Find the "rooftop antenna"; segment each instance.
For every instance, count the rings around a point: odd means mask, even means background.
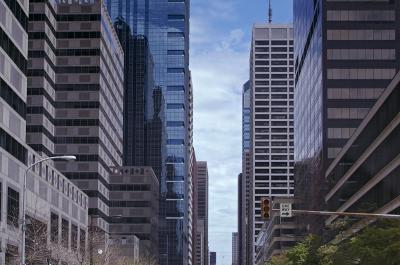
[[[269,6],[268,15],[269,23],[272,23],[272,11],[271,0],[269,0]]]

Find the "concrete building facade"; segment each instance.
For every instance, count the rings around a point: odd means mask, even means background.
[[[232,265],[238,265],[238,246],[239,248],[238,234],[239,233],[236,232],[232,233]]]
[[[138,238],[142,247],[140,254],[146,256],[147,253],[157,258],[158,248],[158,233],[159,199],[159,182],[157,177],[151,167],[114,167],[110,176],[110,213],[111,217],[110,232],[111,238],[114,239],[129,241],[130,237],[134,236]],[[125,254],[128,256],[134,254],[127,249]]]
[[[22,203],[24,184],[24,176],[26,167],[44,158],[26,144],[26,119],[27,87],[28,81],[25,73],[28,64],[28,31],[29,1],[0,1],[0,8],[0,168],[0,249],[0,264],[16,264],[20,262],[21,244],[21,233]],[[85,250],[87,239],[88,222],[87,213],[89,202],[87,195],[80,191],[77,186],[56,170],[52,163],[44,162],[31,169],[27,175],[26,190],[26,208],[25,217],[28,221],[27,230],[27,247],[31,244],[32,240],[41,239],[41,248],[40,259],[43,263],[54,258],[65,261],[71,256],[60,256],[60,251],[75,253],[82,248]],[[39,253],[32,252],[31,248],[27,248],[26,256],[28,260]],[[50,244],[55,248],[50,252]],[[46,255],[42,255],[45,250]]]
[[[204,232],[202,233],[204,238],[203,242],[203,246],[200,247],[203,249],[203,256],[204,264],[207,265],[209,264],[209,256],[208,251],[209,253],[208,242],[208,201],[209,197],[208,190],[209,179],[207,161],[197,161],[197,218],[197,222],[203,222],[203,226]]]
[[[250,65],[251,89],[251,110],[252,134],[251,138],[252,170],[252,202],[253,242],[255,242],[264,222],[261,216],[261,199],[265,197],[286,196],[293,196],[294,190],[294,175],[293,168],[294,164],[293,105],[294,72],[293,49],[293,27],[289,25],[270,24],[259,24],[253,27],[253,32]],[[255,250],[253,246],[252,254],[254,258]]]
[[[85,2],[36,1],[31,3],[29,27],[28,99],[27,116],[27,142],[36,150],[44,155],[73,154],[77,156],[77,163],[55,162],[55,166],[89,196],[89,214],[98,217],[92,222],[104,231],[108,232],[110,203],[109,196],[109,184],[110,166],[122,166],[123,111],[124,55],[112,22],[102,0],[92,0]]]

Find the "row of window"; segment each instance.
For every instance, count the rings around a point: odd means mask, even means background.
[[[346,79],[367,80],[381,80],[392,79],[396,73],[396,69],[328,69],[327,72],[328,79]]]
[[[284,60],[278,60],[280,61],[273,60],[275,61],[271,61],[271,66],[272,65],[292,65],[294,64],[293,60],[286,61]],[[270,62],[267,60],[257,60],[253,63],[257,66],[257,65],[262,66],[266,66],[270,64]],[[269,58],[268,55],[266,56],[263,57],[267,59]]]
[[[20,70],[24,73],[25,73],[27,65],[27,60],[17,47],[15,46],[14,41],[9,38],[6,32],[3,31],[1,27],[0,28],[0,46],[7,54]]]
[[[327,10],[327,20],[330,21],[395,21],[395,10]]]
[[[327,49],[327,59],[330,60],[396,60],[396,49]]]
[[[102,15],[98,14],[56,14],[55,18],[56,20],[61,22],[72,21],[100,21]],[[30,14],[29,16],[29,20],[32,21],[46,21],[47,19],[47,15],[45,14]]]
[[[26,164],[27,155],[27,151],[25,147],[21,144],[5,131],[1,128],[0,129],[0,147],[4,149],[13,156],[21,162],[25,164]]]
[[[328,108],[328,119],[364,119],[367,114],[368,114],[369,110],[369,108]]]
[[[20,6],[19,1],[15,0],[4,0],[4,1],[7,5],[11,11],[22,27],[26,32],[28,28],[28,17],[25,13],[22,7]]]
[[[258,72],[270,72],[268,71],[275,72],[293,72],[294,70],[294,68],[292,67],[270,67],[272,68],[266,67],[255,67],[255,71]]]
[[[9,187],[7,189],[7,224],[17,227],[19,226],[19,209],[20,211],[19,200],[20,202],[19,192]],[[0,209],[2,213],[1,207],[2,205],[2,183],[0,183]]]
[[[383,91],[383,89],[381,88],[329,88],[327,89],[328,93],[328,99],[375,99],[379,98]]]
[[[151,189],[151,185],[147,184],[110,184],[110,191],[150,191]]]
[[[355,132],[356,128],[328,128],[328,138],[333,139],[349,139],[353,134]]]
[[[271,49],[268,47],[257,47],[257,46],[254,48],[255,52],[270,52],[268,51],[275,52],[286,52],[288,51],[287,47],[271,47]],[[289,52],[293,52],[293,47],[289,47]]]
[[[67,220],[61,217],[61,244],[67,249],[69,245],[69,238],[71,238],[71,250],[78,250],[78,241],[79,243],[81,251],[85,249],[86,233],[84,229],[80,229],[80,235],[78,238],[78,226]],[[50,237],[52,242],[58,244],[60,239],[59,238],[59,232],[60,228],[59,223],[59,215],[51,212],[50,223]]]
[[[8,105],[12,107],[21,117],[25,119],[26,115],[26,105],[25,103],[1,77],[0,78],[0,97],[8,103]]]
[[[275,85],[277,86],[288,85],[289,82],[289,85],[293,85],[295,83],[292,81],[282,80],[276,81],[278,80],[272,80],[271,82],[267,80],[265,81],[260,81],[258,80],[254,82],[256,86],[264,86]]]
[[[255,155],[255,160],[271,160],[294,160],[294,156],[292,155],[270,155],[272,156],[266,155],[257,155],[256,157]]]
[[[327,33],[327,40],[395,40],[396,38],[396,31],[394,30],[381,30],[377,29],[375,30],[328,30]]]
[[[276,59],[286,59],[288,58],[293,59],[294,57],[294,55],[293,54],[289,54],[289,57],[288,54],[264,54],[256,53],[255,56],[256,59],[269,59],[267,58]]]
[[[255,86],[256,92],[263,92],[280,93],[287,93],[288,91],[292,93],[294,92],[294,88],[292,87],[286,88],[288,87],[270,87],[272,88],[266,87],[259,87]],[[258,95],[260,95],[259,93]]]
[[[293,40],[285,41],[287,40],[271,40],[271,42],[266,40],[255,40],[255,45],[270,45],[268,44],[275,45],[287,45],[289,42],[289,45],[293,45]]]
[[[58,39],[99,39],[101,36],[101,32],[97,31],[80,31],[74,32],[70,31],[72,32],[56,32],[55,37]],[[29,39],[45,39],[47,36],[45,32],[29,32],[28,35],[29,35]]]

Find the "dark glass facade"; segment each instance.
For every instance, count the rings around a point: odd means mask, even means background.
[[[389,213],[400,214],[400,181],[398,177],[400,173],[400,90],[400,73],[395,78],[374,106],[350,139],[327,170],[326,176],[329,181],[329,191],[325,197],[329,211],[364,212]],[[347,224],[348,232],[357,230],[363,227],[363,223],[356,218],[352,218]],[[326,220],[327,224],[333,223],[337,217],[332,216]]]
[[[161,176],[160,185],[160,244],[159,248],[160,254],[160,264],[189,265],[189,219],[190,208],[188,193],[190,181],[188,172],[189,158],[189,132],[188,128],[189,110],[189,52],[189,11],[190,1],[150,0],[106,0],[105,3],[113,20],[120,16],[124,19],[137,35],[142,35],[147,38],[154,63],[154,69],[155,85],[161,87],[165,101],[164,109],[166,128],[166,156],[164,162],[166,169],[166,174]]]
[[[124,145],[123,160],[124,166],[151,166],[159,180],[163,171],[163,158],[165,145],[164,140],[164,100],[162,90],[154,85],[153,68],[153,61],[148,44],[147,38],[143,35],[133,36],[131,32],[130,28],[122,18],[118,18],[114,25],[124,51],[125,61],[124,69],[125,73],[124,94]]]
[[[399,15],[400,7],[398,1],[371,1],[299,0],[294,2],[295,58],[296,71],[295,82],[295,131],[296,189],[297,197],[301,199],[298,207],[305,209],[319,209],[324,207],[323,195],[328,191],[323,175],[325,171],[357,128],[393,77],[399,68],[399,46],[397,34],[399,29]],[[306,217],[300,222],[310,224],[311,232],[319,232],[323,221],[315,217]]]

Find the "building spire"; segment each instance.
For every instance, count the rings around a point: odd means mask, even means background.
[[[269,0],[269,4],[268,17],[269,23],[272,23],[272,11],[271,0]]]

